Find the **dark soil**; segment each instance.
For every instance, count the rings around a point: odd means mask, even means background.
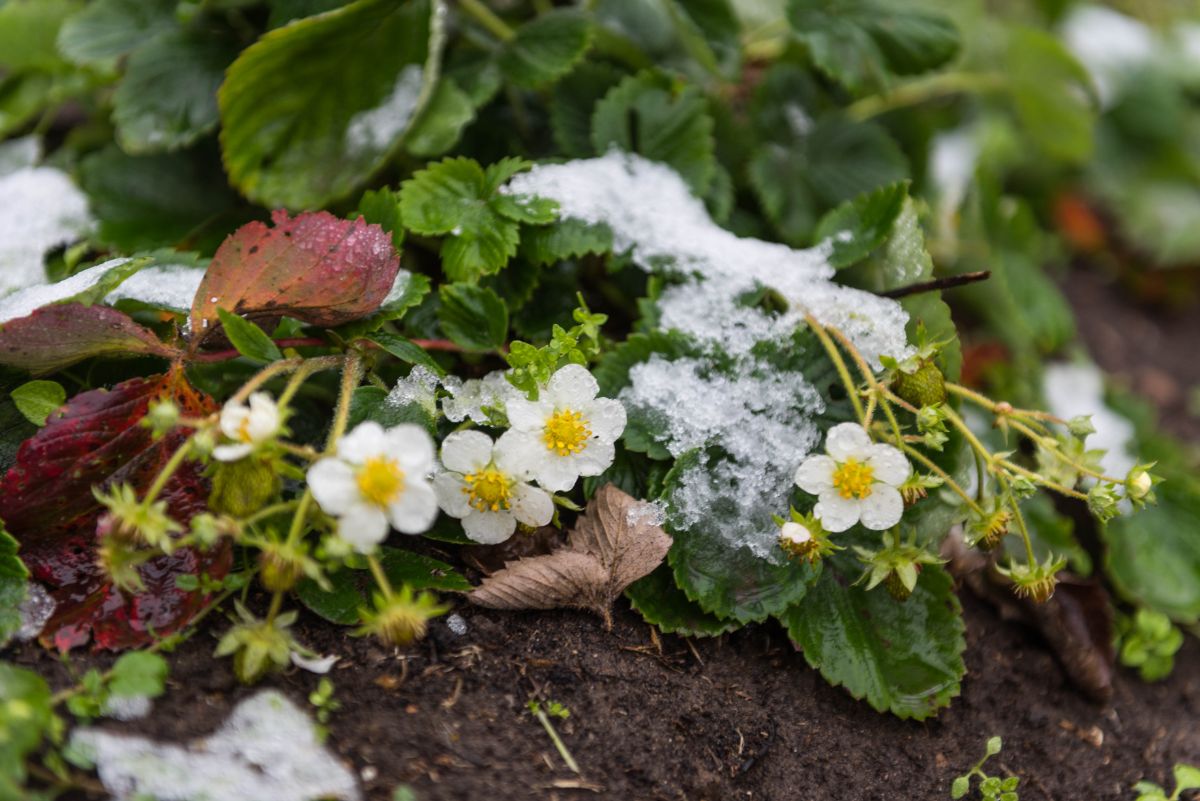
[[[953,779],[981,757],[987,737],[1002,735],[1005,750],[988,764],[993,771],[1020,776],[1022,799],[1130,801],[1132,784],[1142,778],[1167,784],[1174,762],[1200,763],[1200,642],[1189,636],[1170,679],[1150,686],[1122,669],[1108,705],[1095,704],[1077,690],[1035,633],[998,615],[964,590],[968,671],[960,698],[929,722],[901,721],[875,711],[821,680],[775,625],[756,626],[713,640],[660,639],[621,601],[612,633],[587,614],[568,612],[513,614],[463,608],[468,629],[461,637],[436,620],[425,643],[406,651],[391,651],[305,616],[297,627],[301,641],[343,658],[332,674],[341,708],[330,721],[330,745],[359,772],[371,799],[389,800],[396,785],[409,784],[421,801],[597,798],[678,801],[741,799],[946,799]],[[1186,393],[1200,381],[1200,314],[1145,315],[1094,274],[1076,274],[1068,286],[1084,336],[1099,362],[1155,401],[1169,429],[1200,442],[1200,423],[1186,411]],[[146,721],[104,725],[173,740],[189,740],[215,729],[236,702],[256,690],[237,686],[227,661],[210,658],[219,624],[188,641],[174,656],[168,692]],[[529,698],[554,699],[570,709],[570,719],[555,723],[583,772],[578,777],[566,768],[545,732],[524,707]],[[302,704],[319,679],[295,669],[268,681]],[[48,655],[27,647],[15,656],[65,687],[66,669]]]

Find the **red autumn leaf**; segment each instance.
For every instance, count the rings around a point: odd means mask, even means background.
[[[400,267],[391,236],[378,225],[366,223],[361,217],[353,221],[340,219],[327,212],[303,213],[291,219],[284,210],[273,212],[273,228],[256,221],[243,226],[224,241],[214,257],[197,292],[191,314],[194,350],[218,324],[217,307],[251,318],[270,318],[286,315],[314,325],[331,327],[369,315],[378,309],[389,292]]]
[[[148,354],[171,358],[180,355],[177,349],[160,341],[153,332],[136,323],[123,313],[111,308],[70,303],[45,306],[28,315],[0,325],[0,364],[18,368],[36,375],[49,374],[86,358],[103,355],[133,355]]]
[[[124,481],[143,492],[182,441],[183,434],[173,433],[155,442],[149,429],[139,425],[152,400],[169,396],[188,415],[202,415],[216,408],[210,398],[194,392],[177,369],[166,375],[128,380],[110,390],[98,389],[78,394],[50,417],[45,427],[19,448],[14,465],[0,481],[0,519],[22,545],[21,556],[36,579],[48,585],[59,606],[43,631],[43,639],[65,650],[86,643],[90,634],[98,648],[116,649],[141,645],[186,623],[206,601],[200,593],[182,591],[175,586],[175,577],[185,573],[221,578],[229,570],[231,555],[227,545],[203,554],[187,548],[151,560],[139,568],[146,590],[127,597],[114,588],[97,565],[96,528],[102,509],[91,490]],[[196,464],[188,462],[174,475],[161,494],[174,518],[184,524],[206,508],[207,484]]]

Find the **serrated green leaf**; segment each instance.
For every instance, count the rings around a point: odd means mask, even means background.
[[[814,235],[816,242],[829,241],[831,249],[829,263],[836,268],[844,268],[865,258],[885,241],[891,232],[893,225],[904,206],[908,189],[908,182],[896,182],[882,187],[868,194],[863,194],[839,206],[825,215],[817,225]]]
[[[26,598],[29,573],[18,556],[19,544],[4,528],[0,520],[0,648],[14,635],[21,625],[20,605]]]
[[[271,31],[242,53],[229,69],[219,94],[224,161],[231,181],[248,197],[265,205],[316,209],[348,194],[386,162],[426,104],[437,80],[442,43],[440,3],[427,0],[399,3],[388,0],[360,0],[342,8],[302,20]]]
[[[122,697],[142,696],[152,698],[156,698],[162,695],[165,689],[165,681],[168,674],[168,665],[165,659],[158,654],[145,651],[134,651],[125,654],[118,658],[112,668],[112,674],[108,687],[113,696]]]
[[[402,184],[400,191],[401,214],[407,227],[417,233],[428,235],[448,235],[442,244],[443,271],[454,281],[470,281],[500,270],[516,252],[519,239],[518,223],[499,212],[501,208],[516,213],[496,190],[505,178],[528,164],[519,160],[506,160],[485,170],[474,160],[459,157],[444,160],[419,171]]]
[[[685,180],[697,196],[704,196],[712,180],[716,162],[712,120],[708,113],[704,97],[693,87],[676,87],[665,77],[653,71],[625,78],[596,104],[592,119],[591,140],[596,153],[604,153],[614,147],[669,165]]]
[[[328,621],[343,626],[355,625],[360,622],[360,610],[367,607],[367,597],[358,588],[354,573],[348,569],[326,576],[332,589],[324,590],[312,579],[304,579],[297,584],[295,590],[297,596],[304,605],[313,612]]]
[[[545,13],[518,27],[514,37],[504,45],[499,57],[499,65],[507,79],[520,86],[533,88],[551,82],[565,75],[583,57],[589,46],[591,34],[591,24],[586,14],[576,9],[560,8]]]
[[[844,551],[826,559],[826,569],[802,601],[779,616],[791,639],[801,648],[807,662],[833,684],[845,687],[854,698],[864,699],[879,712],[888,711],[902,718],[926,719],[958,695],[965,668],[962,657],[965,646],[961,607],[953,591],[953,581],[940,565],[924,565],[913,594],[904,602],[895,601],[881,586],[869,591],[853,583],[863,569],[851,551]],[[862,545],[874,540],[861,536]]]
[[[507,342],[508,322],[508,311],[502,299],[492,290],[472,284],[455,283],[441,286],[439,290],[440,304],[437,315],[442,331],[455,343],[469,350],[493,350],[502,347]]]
[[[424,366],[439,375],[443,375],[445,371],[424,349],[404,337],[386,332],[380,331],[367,338],[374,342],[390,354],[409,364]]]
[[[661,565],[655,571],[631,585],[625,592],[633,607],[647,622],[656,626],[664,633],[695,637],[716,636],[735,629],[740,625],[735,620],[725,620],[706,612],[677,586],[672,572],[668,566]]]
[[[741,61],[741,50],[739,38],[741,28],[739,20],[729,0],[666,0],[665,5],[680,41],[687,53],[710,74],[727,79],[733,79],[737,74]]]
[[[207,32],[174,30],[161,34],[140,45],[128,59],[125,75],[113,97],[113,118],[118,142],[128,154],[136,154],[174,150],[188,145],[216,129],[218,123],[217,90],[223,80],[225,70],[239,53],[236,40]]]
[[[394,247],[400,252],[404,243],[405,231],[400,210],[398,193],[388,188],[383,188],[376,190],[367,190],[360,201],[357,212],[366,222],[378,225],[391,235]]]
[[[623,73],[608,63],[585,61],[568,75],[554,85],[550,113],[551,128],[555,141],[565,156],[579,158],[595,155],[591,137],[591,123],[596,104],[622,79]]]
[[[1193,624],[1200,620],[1200,539],[1194,535],[1200,528],[1200,485],[1186,475],[1173,476],[1157,488],[1158,503],[1132,514],[1117,517],[1102,527],[1102,537],[1107,547],[1106,563],[1108,574],[1122,596],[1166,614],[1179,623]]]
[[[543,226],[527,228],[521,232],[520,252],[522,257],[537,265],[546,266],[565,259],[578,258],[587,254],[603,254],[611,252],[613,246],[611,229],[603,224],[590,224],[577,219],[568,218]]]
[[[461,136],[463,131],[475,118],[475,105],[470,96],[460,88],[453,78],[444,75],[439,81],[424,110],[412,126],[405,138],[405,150],[414,156],[429,157],[440,155],[453,148]]]
[[[430,589],[450,592],[454,591],[465,592],[471,589],[472,585],[450,565],[439,560],[403,549],[384,546],[380,550],[380,563],[389,580],[396,585],[405,584],[417,590]]]
[[[34,425],[43,426],[50,415],[66,402],[66,390],[55,381],[35,380],[26,383],[12,390],[11,399],[21,413]]]
[[[95,0],[69,19],[62,27],[57,39],[58,50],[69,59],[78,64],[100,65],[122,56],[156,35],[175,28],[177,24],[175,14],[176,0]]]
[[[282,353],[266,333],[253,322],[218,307],[217,312],[225,335],[242,356],[261,362],[272,362],[283,358]]]

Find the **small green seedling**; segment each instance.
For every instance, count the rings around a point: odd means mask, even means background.
[[[331,715],[341,707],[341,703],[333,698],[334,688],[333,682],[327,678],[321,678],[316,689],[310,694],[308,700],[316,709],[316,716],[319,724],[327,724]]]
[[[565,720],[571,715],[568,708],[559,702],[550,700],[543,704],[535,699],[531,699],[527,702],[526,709],[536,717],[551,739],[563,761],[576,774],[581,773],[578,765],[550,721],[550,715]]]
[[[1174,791],[1168,796],[1164,788],[1152,782],[1142,781],[1134,785],[1133,789],[1139,793],[1135,801],[1180,801],[1183,791],[1200,789],[1200,767],[1179,763],[1174,766],[1173,770],[1175,785]]]
[[[951,786],[951,799],[962,799],[970,792],[972,776],[980,779],[978,790],[983,801],[1018,801],[1017,789],[1019,778],[1014,776],[1003,779],[989,775],[981,769],[987,760],[1001,751],[1002,741],[1000,737],[994,736],[987,741],[985,755],[973,766],[969,772],[956,778]]]
[[[1118,618],[1119,656],[1122,665],[1137,668],[1142,679],[1149,682],[1165,679],[1173,670],[1175,653],[1183,646],[1183,634],[1164,613],[1144,608],[1139,610],[1132,616],[1122,616]]]

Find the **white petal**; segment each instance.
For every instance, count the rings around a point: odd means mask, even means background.
[[[836,461],[843,462],[850,458],[856,458],[865,459],[867,450],[871,444],[871,440],[865,429],[860,424],[847,422],[839,424],[830,429],[827,435],[825,447],[828,454]]]
[[[818,502],[814,508],[814,513],[820,520],[824,528],[831,532],[839,532],[844,531],[858,522],[860,517],[860,500],[844,498],[836,491],[830,489],[821,493]]]
[[[569,491],[575,484],[580,474],[574,458],[570,457],[561,457],[549,452],[549,456],[541,461],[535,468],[534,476],[540,486],[552,492],[562,492]]]
[[[446,514],[456,518],[464,518],[471,512],[466,485],[458,473],[443,472],[436,475],[433,480],[433,485],[439,505]]]
[[[802,544],[811,540],[812,538],[811,532],[802,524],[792,521],[787,521],[781,528],[781,537],[793,543]]]
[[[519,480],[527,479],[533,475],[539,464],[553,454],[541,440],[540,434],[511,429],[503,434],[497,441],[494,453],[497,467],[503,472]]]
[[[543,392],[543,397],[557,408],[569,408],[575,410],[587,405],[596,395],[599,389],[597,381],[584,366],[576,364],[568,364],[557,371],[550,379]]]
[[[371,553],[377,545],[386,539],[389,529],[387,518],[383,510],[379,507],[363,503],[351,505],[338,520],[338,535],[353,546],[356,551],[364,554]]]
[[[596,476],[604,472],[612,463],[615,457],[615,450],[613,442],[609,440],[594,439],[588,442],[584,450],[570,457],[564,457],[574,462],[572,469],[582,476]]]
[[[396,459],[405,471],[414,475],[425,476],[433,469],[434,459],[434,445],[432,439],[426,430],[418,425],[405,423],[387,430],[385,434],[389,456]]]
[[[307,472],[307,479],[309,487],[321,508],[328,514],[336,516],[343,514],[352,506],[362,501],[352,467],[337,458],[323,458],[314,464]]]
[[[386,447],[384,435],[384,430],[381,425],[373,421],[367,421],[360,424],[339,440],[337,451],[340,458],[352,464],[361,465],[370,458],[384,453]]]
[[[874,480],[890,485],[897,486],[905,481],[911,473],[912,468],[907,458],[896,447],[879,443],[871,446],[867,463],[873,470]]]
[[[488,435],[475,430],[453,432],[443,440],[441,451],[441,461],[448,470],[465,474],[473,473],[485,468],[492,460],[494,443]]]
[[[275,434],[279,426],[279,414],[276,405],[269,394],[262,392],[257,392],[252,394],[249,400],[250,407],[247,430],[253,442],[260,442]]]
[[[250,410],[239,404],[228,403],[222,410],[220,417],[220,430],[227,437],[234,440],[241,440],[241,427],[243,423],[250,415]]]
[[[552,408],[548,408],[539,402],[532,402],[522,398],[513,398],[506,401],[505,408],[510,427],[520,430],[533,431],[539,431],[543,428],[546,419],[552,411]]]
[[[239,444],[218,445],[213,450],[213,457],[219,461],[226,462],[238,461],[251,453],[254,447],[249,444],[237,443]]]
[[[898,523],[903,513],[904,507],[903,500],[898,490],[891,486],[877,482],[872,487],[871,494],[859,501],[861,512],[861,522],[866,528],[874,530],[886,530]]]
[[[415,480],[410,477],[399,499],[388,507],[387,514],[392,527],[406,534],[417,534],[428,530],[438,515],[438,502],[433,487],[423,479]]]
[[[474,541],[483,544],[496,544],[506,540],[515,532],[516,521],[512,513],[508,511],[502,512],[481,512],[473,510],[472,514],[463,519],[463,528],[467,536]]]
[[[548,524],[553,516],[553,502],[549,494],[543,490],[522,483],[513,487],[512,510],[515,517],[519,522],[532,526],[543,526]]]
[[[794,483],[803,491],[814,495],[818,495],[832,487],[832,477],[837,465],[831,457],[824,455],[814,455],[806,458],[797,469],[794,475]]]
[[[338,655],[332,655],[311,658],[302,656],[293,651],[288,655],[292,664],[300,668],[318,675],[322,675],[327,674],[330,670],[339,660]]]
[[[624,430],[627,420],[626,410],[619,401],[606,398],[601,398],[594,400],[591,406],[585,413],[589,427],[595,437],[611,442],[618,438]]]

